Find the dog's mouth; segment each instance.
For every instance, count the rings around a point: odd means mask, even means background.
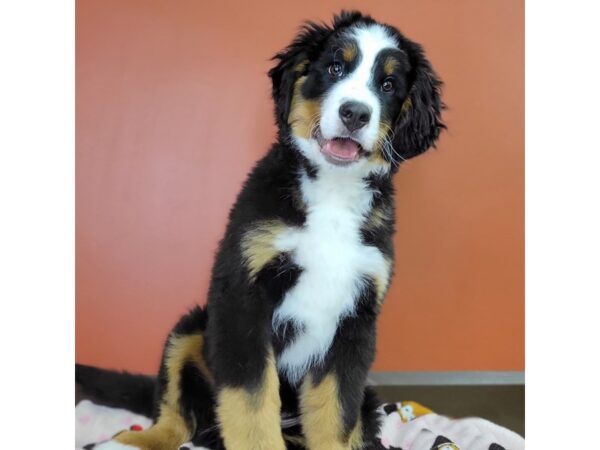
[[[350,137],[337,137],[330,139],[324,139],[320,131],[321,130],[315,130],[315,138],[319,144],[321,153],[323,154],[327,161],[335,165],[344,166],[351,164],[357,161],[366,153],[360,143]]]

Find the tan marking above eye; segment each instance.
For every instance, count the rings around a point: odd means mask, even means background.
[[[385,60],[383,68],[385,75],[389,76],[393,74],[395,70],[399,65],[399,64],[398,60],[392,57],[389,57]]]
[[[357,53],[357,49],[355,45],[353,44],[352,44],[345,47],[342,52],[342,56],[344,60],[344,61],[349,62],[353,61],[356,57]]]

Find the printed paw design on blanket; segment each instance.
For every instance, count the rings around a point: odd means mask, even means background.
[[[382,415],[381,427],[379,436],[382,448],[392,450],[524,450],[524,439],[516,433],[484,419],[476,418],[453,419],[436,414],[428,408],[416,402],[405,401],[381,405],[379,411]],[[109,439],[123,430],[141,431],[151,426],[153,422],[148,418],[126,410],[97,405],[87,400],[83,400],[76,407],[76,450],[86,450],[110,448]],[[197,447],[190,443],[185,443],[179,450],[210,450],[203,447]]]

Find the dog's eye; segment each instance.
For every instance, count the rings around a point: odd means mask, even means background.
[[[343,73],[343,66],[339,63],[335,62],[328,67],[328,71],[330,75],[337,77],[340,77]]]
[[[394,87],[393,81],[389,78],[385,80],[384,81],[381,86],[382,91],[388,93],[393,91]]]

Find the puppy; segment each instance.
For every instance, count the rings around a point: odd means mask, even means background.
[[[213,431],[212,447],[230,450],[282,450],[286,448],[307,448],[311,450],[352,450],[378,448],[376,402],[364,385],[375,354],[376,320],[391,278],[393,264],[394,198],[392,178],[403,161],[423,153],[435,143],[444,125],[441,118],[440,82],[419,45],[406,38],[397,29],[356,12],[344,12],[334,18],[332,25],[307,23],[288,47],[274,57],[275,65],[270,71],[278,135],[277,141],[251,171],[229,215],[229,221],[214,262],[206,310],[198,307],[182,318],[167,339],[158,380],[156,424],[145,432],[124,432],[99,448],[134,448],[146,450],[174,450],[187,440],[203,443]]]

